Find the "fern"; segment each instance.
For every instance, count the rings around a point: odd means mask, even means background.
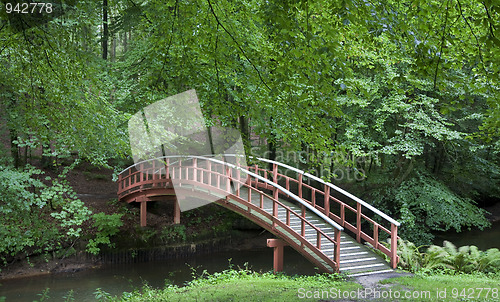
[[[453,272],[470,273],[475,271],[482,272],[496,272],[500,271],[500,251],[495,247],[484,252],[479,250],[476,246],[463,246],[458,248],[452,243],[448,241],[444,241],[442,246],[433,245],[429,246],[425,252],[419,252],[424,246],[416,247],[414,243],[406,240],[398,240],[398,254],[400,258],[398,266],[403,269],[414,272],[424,269],[426,270],[449,269]]]

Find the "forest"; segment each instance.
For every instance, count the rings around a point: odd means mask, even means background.
[[[86,236],[88,228],[94,228],[96,236],[88,239],[88,251],[98,251],[98,245],[107,243],[120,224],[120,216],[94,213],[79,199],[64,177],[80,162],[113,169],[116,175],[131,159],[127,125],[131,116],[146,106],[164,98],[191,89],[196,90],[208,126],[230,126],[240,129],[248,155],[279,159],[309,171],[321,171],[321,177],[349,190],[401,222],[400,236],[417,244],[430,244],[436,231],[484,228],[490,225],[483,207],[500,202],[500,3],[493,0],[405,0],[401,1],[341,0],[271,0],[267,1],[181,0],[50,1],[51,6],[29,13],[21,13],[22,7],[6,5],[25,2],[4,0],[0,12],[0,236],[0,258],[4,263],[16,256],[53,251]],[[44,170],[57,171],[58,177],[44,176]],[[297,154],[292,161],[286,154]]]

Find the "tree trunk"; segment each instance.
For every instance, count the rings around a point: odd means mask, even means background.
[[[116,35],[113,35],[112,38],[112,47],[111,60],[114,62],[116,58]]]
[[[103,24],[102,47],[102,56],[104,60],[107,60],[108,56],[108,40],[109,36],[108,25],[108,2],[107,0],[103,0],[103,20],[102,18]]]
[[[127,32],[125,32],[123,38],[123,53],[126,53],[127,51],[128,42],[127,37]]]
[[[275,161],[276,159],[276,154],[277,150],[275,138],[270,127],[269,132],[269,134],[267,140],[268,144],[268,148],[269,154],[268,159]],[[269,163],[269,170],[273,171],[272,170],[273,168],[273,164]],[[271,116],[270,121],[270,126],[271,128],[273,123],[273,119]]]
[[[239,117],[240,123],[240,131],[244,147],[246,153],[249,154],[251,147],[250,133],[249,129],[248,120],[246,117],[242,116]]]
[[[15,142],[17,139],[17,135],[15,131],[11,129],[10,131],[9,129],[10,134],[11,154],[12,157],[14,162],[14,165],[17,169],[20,165],[19,150],[17,145]]]

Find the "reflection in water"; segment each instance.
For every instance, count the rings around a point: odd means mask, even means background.
[[[493,223],[491,227],[486,229],[482,231],[476,229],[469,231],[464,231],[460,233],[453,232],[437,233],[434,242],[434,244],[442,246],[444,239],[451,242],[458,247],[466,245],[473,245],[477,246],[481,250],[486,250],[490,248],[500,248],[500,221],[496,221],[498,222]]]
[[[73,273],[65,273],[1,281],[0,290],[0,297],[6,296],[6,302],[13,301],[19,302],[39,300],[39,295],[44,289],[49,288],[50,301],[64,301],[63,297],[72,289],[74,294],[75,301],[95,301],[94,291],[99,288],[113,295],[118,295],[125,291],[132,291],[146,284],[158,288],[168,283],[182,285],[187,281],[191,280],[194,268],[199,276],[204,269],[211,273],[229,268],[229,258],[236,269],[239,265],[242,269],[247,261],[250,269],[257,271],[272,271],[273,252],[271,248],[261,248],[246,251],[230,251],[198,256],[186,259],[176,259],[168,261],[118,265],[107,265],[100,268]],[[291,248],[286,248],[284,256],[284,271],[288,274],[314,274],[315,270],[313,265]]]

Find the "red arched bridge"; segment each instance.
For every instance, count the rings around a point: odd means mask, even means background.
[[[233,163],[203,156],[168,156],[138,163],[126,169],[119,174],[118,195],[120,201],[140,203],[141,213],[141,227],[146,225],[147,202],[175,196],[203,199],[209,196],[218,204],[242,215],[277,236],[279,240],[268,240],[268,246],[275,248],[275,270],[281,270],[282,262],[283,245],[290,245],[321,270],[327,272],[347,272],[353,275],[369,274],[392,271],[398,263],[397,248],[397,237],[398,222],[362,200],[338,187],[315,176],[285,164],[261,158],[252,159],[262,165],[243,166],[238,163],[238,155],[224,155],[225,158],[233,156]],[[180,212],[179,203],[183,200],[175,200],[175,223],[180,223]],[[384,253],[390,260],[390,266],[374,250]]]

